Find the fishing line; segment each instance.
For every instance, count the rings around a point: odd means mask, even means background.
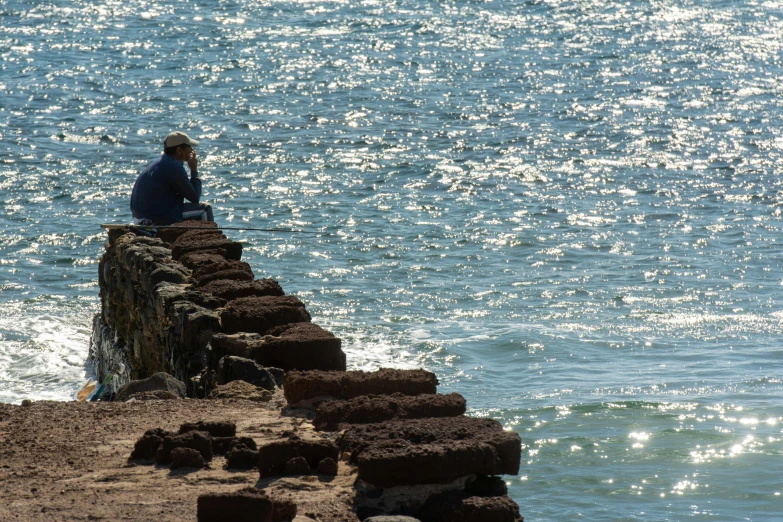
[[[216,227],[212,228],[198,227],[193,227],[174,225],[161,225],[163,226],[128,224],[124,225],[106,224],[102,224],[101,228],[108,230],[129,229],[141,229],[153,231],[163,229],[186,230],[192,230],[209,231],[216,230],[220,231],[225,230],[248,231],[278,232],[310,234],[319,234],[319,232],[293,229],[271,228],[230,227]]]

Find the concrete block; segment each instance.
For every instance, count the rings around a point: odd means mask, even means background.
[[[309,406],[314,401],[328,398],[339,399],[350,399],[366,395],[390,395],[396,393],[406,395],[435,394],[438,381],[433,372],[417,369],[413,370],[382,369],[373,372],[355,371],[294,371],[288,372],[284,389],[287,401],[292,407]]]

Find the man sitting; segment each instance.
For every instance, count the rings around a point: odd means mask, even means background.
[[[134,224],[168,225],[187,219],[214,221],[211,205],[199,202],[202,192],[202,184],[198,176],[198,161],[194,148],[199,142],[182,132],[171,132],[164,141],[164,154],[146,167],[141,173],[134,184],[130,203]],[[186,161],[191,172],[189,179],[183,165]],[[184,203],[185,198],[191,203]]]

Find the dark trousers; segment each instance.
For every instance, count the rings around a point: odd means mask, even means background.
[[[185,203],[184,206],[182,220],[193,220],[214,221],[213,213],[211,205],[204,203]]]

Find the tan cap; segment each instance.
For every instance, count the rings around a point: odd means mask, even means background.
[[[164,143],[164,148],[174,147],[185,144],[193,146],[196,146],[200,143],[196,140],[191,139],[188,135],[182,132],[176,131],[171,133],[165,138]]]

